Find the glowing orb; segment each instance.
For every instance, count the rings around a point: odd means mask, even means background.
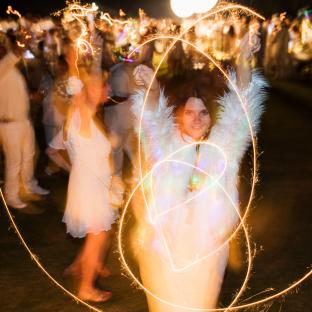
[[[190,16],[194,13],[193,6],[188,0],[172,0],[170,1],[172,12],[173,10],[174,14],[181,18]]]
[[[185,0],[171,0],[171,7],[175,15],[182,18],[184,17],[188,17],[195,13],[204,13],[210,10],[217,4],[218,0],[193,0],[192,2]]]
[[[204,13],[209,11],[217,4],[218,0],[193,0],[192,2],[193,12],[196,13]]]

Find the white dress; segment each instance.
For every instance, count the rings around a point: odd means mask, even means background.
[[[216,307],[228,258],[228,245],[227,240],[239,222],[238,197],[236,182],[240,162],[251,140],[246,116],[234,91],[229,84],[229,90],[219,101],[222,108],[217,123],[213,126],[208,140],[196,148],[196,143],[192,144],[192,139],[182,135],[173,120],[171,108],[167,107],[166,98],[161,94],[158,108],[154,111],[144,110],[141,133],[146,168],[153,169],[153,174],[144,183],[148,205],[144,212],[135,213],[139,223],[136,237],[136,255],[139,262],[141,278],[145,287],[160,299],[172,303],[171,307],[148,294],[149,312],[178,312],[187,311],[183,306],[191,309],[202,308],[207,309]],[[255,72],[247,90],[240,90],[253,130],[257,131],[263,108],[263,89],[266,85],[263,79]],[[198,172],[194,173],[193,164],[208,174],[202,181],[199,189],[190,191],[190,182]],[[133,98],[133,113],[139,121],[141,114],[144,94],[139,92]],[[236,84],[235,78],[232,74],[232,84]]]
[[[72,166],[69,178],[68,190],[66,207],[63,220],[67,227],[67,233],[69,233],[74,237],[82,238],[88,233],[98,234],[103,231],[107,231],[111,229],[111,225],[115,222],[117,216],[117,212],[110,203],[109,198],[109,191],[111,180],[111,170],[109,162],[109,157],[111,149],[110,142],[98,128],[92,119],[91,124],[91,133],[90,137],[84,137],[79,134],[80,124],[80,115],[77,109],[73,114],[69,124],[67,140],[63,141],[63,130],[57,135],[49,145],[53,148],[58,149],[66,149],[69,155]]]

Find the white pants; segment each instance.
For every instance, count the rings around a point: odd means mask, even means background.
[[[24,121],[3,123],[0,122],[0,140],[4,154],[5,160],[5,195],[7,199],[12,200],[19,198],[20,178],[26,190],[31,192],[32,188],[37,185],[37,180],[33,177],[34,171],[35,141],[34,131],[31,123],[28,119]]]

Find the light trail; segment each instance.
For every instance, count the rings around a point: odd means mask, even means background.
[[[133,22],[126,20],[124,21],[117,19],[112,18],[109,13],[103,13],[102,11],[100,18],[102,20],[104,20],[109,23],[110,27],[111,26],[115,23],[116,23],[123,25],[130,24]]]
[[[7,8],[6,12],[9,16],[10,14],[18,16],[20,19],[22,16],[17,10],[13,10],[12,6],[9,5]]]
[[[259,18],[264,19],[261,15],[246,7],[239,5],[228,5],[223,7],[215,9],[197,20],[177,37],[169,36],[159,36],[149,40],[137,47],[139,48],[154,40],[161,39],[172,39],[173,41],[167,50],[157,68],[144,100],[139,127],[142,128],[142,120],[144,109],[149,91],[160,67],[168,54],[177,41],[181,41],[191,46],[204,55],[218,68],[231,85],[241,104],[247,119],[252,140],[253,160],[252,181],[251,190],[245,213],[241,216],[238,208],[227,193],[218,182],[218,177],[215,181],[222,189],[232,204],[240,218],[240,224],[228,239],[217,248],[220,248],[230,240],[242,227],[246,238],[248,253],[248,266],[244,282],[240,290],[231,303],[227,308],[206,309],[193,307],[185,307],[168,302],[157,296],[144,287],[132,272],[125,259],[122,244],[122,230],[125,216],[131,200],[136,191],[141,189],[147,209],[148,206],[143,187],[143,182],[153,171],[148,172],[143,178],[141,151],[139,147],[139,157],[140,179],[139,183],[135,186],[127,202],[120,221],[120,225],[118,235],[118,247],[121,259],[128,274],[144,291],[159,301],[171,306],[193,311],[231,311],[254,307],[258,305],[267,303],[282,296],[295,289],[312,275],[312,270],[283,290],[275,294],[253,302],[234,306],[240,296],[245,288],[251,271],[252,255],[249,237],[245,222],[254,194],[254,190],[257,179],[257,146],[252,127],[243,100],[236,87],[231,81],[228,75],[214,59],[193,44],[181,38],[190,30],[190,29],[202,20],[218,13],[234,10],[240,10],[246,12]],[[1,189],[0,190],[1,196],[6,210],[14,229],[23,245],[40,270],[58,287],[78,302],[86,306],[93,311],[101,312],[103,311],[81,300],[65,288],[50,275],[40,262],[38,258],[31,250],[28,246],[18,228],[11,213],[8,208]],[[84,17],[87,15],[82,11],[74,17],[84,24],[78,45],[84,52],[92,46],[82,35],[87,30],[86,26],[80,18]],[[209,174],[197,167],[181,161],[178,163],[193,167],[204,174]],[[16,10],[7,14],[14,14],[21,17]],[[78,11],[86,8],[79,6],[74,8]],[[178,207],[173,207],[162,214],[164,214]],[[155,170],[159,163],[152,168]],[[168,159],[165,161],[174,161]],[[112,19],[110,21],[117,21]]]
[[[77,302],[78,302],[84,305],[93,311],[99,312],[103,312],[104,311],[93,306],[82,300],[78,297],[68,290],[51,275],[45,268],[41,263],[38,257],[33,253],[28,245],[24,239],[23,236],[20,231],[14,220],[14,218],[11,213],[8,207],[6,202],[1,187],[0,189],[0,194],[3,204],[4,202],[4,207],[8,215],[13,228],[22,244],[31,258],[36,264],[44,275],[56,286],[59,288]]]

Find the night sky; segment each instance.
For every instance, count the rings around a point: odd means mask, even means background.
[[[111,13],[117,13],[119,8],[121,8],[130,15],[135,16],[139,8],[143,8],[147,13],[149,15],[154,17],[173,16],[170,7],[170,0],[122,0],[97,0],[96,3],[100,6],[101,10],[109,11]],[[13,8],[19,11],[23,15],[29,13],[43,16],[62,8],[65,6],[65,0],[0,0],[0,16],[6,16],[5,12],[8,5],[12,5]],[[255,8],[260,13],[268,16],[273,13],[286,11],[294,15],[296,14],[297,10],[312,3],[312,0],[241,0],[236,2]],[[81,1],[84,2],[92,2],[92,0],[88,1]]]

